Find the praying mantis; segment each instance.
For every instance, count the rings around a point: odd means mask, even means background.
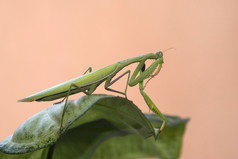
[[[125,60],[116,63],[97,70],[93,72],[90,66],[83,75],[68,81],[62,83],[42,91],[19,100],[19,102],[27,102],[38,101],[36,102],[45,101],[52,101],[58,99],[63,98],[62,103],[65,99],[65,103],[61,118],[60,133],[61,135],[61,129],[65,112],[67,108],[67,103],[69,95],[75,94],[81,92],[85,93],[86,95],[90,95],[96,90],[99,85],[105,81],[105,85],[104,86],[106,90],[118,93],[123,95],[127,98],[126,94],[128,85],[132,87],[139,84],[139,90],[150,110],[152,110],[163,122],[157,133],[160,134],[165,126],[165,118],[163,115],[150,98],[144,91],[146,85],[149,80],[158,75],[162,67],[163,61],[163,52],[160,51],[155,53],[150,53]],[[128,75],[127,82],[124,92],[123,92],[109,88],[109,87],[125,75]],[[131,69],[125,72],[115,79],[112,78],[124,68],[129,65],[133,64],[135,63],[139,63],[131,76]],[[147,68],[145,68],[145,61],[153,59],[153,63]],[[148,80],[145,85],[143,83],[145,79],[149,79]]]

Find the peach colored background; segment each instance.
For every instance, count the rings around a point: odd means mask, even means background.
[[[181,159],[196,159],[207,158],[222,159],[226,158],[233,159],[238,158],[238,127],[237,123],[238,103],[238,17],[238,1],[234,0],[205,0],[195,1],[183,0],[179,1],[139,0],[115,1],[117,0],[85,1],[66,1],[61,0],[39,1],[22,1],[0,0],[0,70],[1,74],[0,83],[1,92],[0,121],[0,141],[12,134],[18,125],[34,114],[50,106],[53,102],[45,103],[16,103],[19,99],[80,75],[91,65],[94,70],[122,60],[143,54],[174,47],[178,50],[170,50],[164,54],[165,62],[161,73],[150,82],[146,90],[149,95],[159,107],[163,113],[185,117],[190,117],[191,121],[188,125],[184,140],[184,144]],[[138,87],[128,88],[128,97],[136,103],[145,113],[148,109],[139,93]],[[112,93],[104,91],[102,86],[96,93]],[[119,82],[118,89],[124,87],[125,82]],[[78,98],[82,93],[70,98]]]

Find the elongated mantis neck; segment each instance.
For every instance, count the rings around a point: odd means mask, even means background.
[[[126,60],[124,60],[117,63],[119,64],[121,68],[123,68],[133,63],[140,62],[143,60],[152,59],[157,59],[158,57],[153,53],[149,53],[141,56],[134,57]]]

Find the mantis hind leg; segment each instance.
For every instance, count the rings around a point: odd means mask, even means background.
[[[92,93],[97,87],[97,85],[93,85],[86,91],[82,89],[73,83],[70,85],[70,86],[66,96],[64,98],[61,102],[63,102],[65,99],[65,102],[61,118],[60,122],[60,126],[59,135],[60,137],[62,133],[62,128],[64,116],[67,109],[68,98],[73,87],[74,87],[87,95],[93,94]]]
[[[76,87],[78,89],[82,92],[87,95],[88,95],[92,94],[88,91],[83,90],[79,87],[76,85],[72,83],[70,87],[68,93],[69,91],[69,95],[72,87],[72,86]],[[57,104],[61,103],[66,100],[66,98],[68,95],[64,97],[61,101],[55,103],[53,104]]]
[[[71,90],[72,86],[74,86],[82,92],[87,95],[90,95],[92,93],[87,93],[90,91],[86,91],[81,89],[76,85],[72,83],[69,90]],[[86,75],[88,71],[89,73],[92,72],[92,68],[90,67],[84,72],[83,76],[85,73]],[[65,97],[60,101],[53,104],[57,104],[62,102],[67,98]]]
[[[92,67],[89,67],[84,73],[83,75],[87,73],[88,71],[89,73],[92,72]]]
[[[156,138],[157,140],[158,136],[163,130],[165,126],[165,118],[164,116],[156,106],[150,98],[144,91],[143,81],[139,83],[139,86],[140,92],[142,95],[146,103],[150,109],[151,110],[160,118],[163,122],[159,130],[156,135]]]
[[[113,77],[113,76],[107,79],[105,84],[105,88],[106,90],[122,94],[127,98],[127,95],[126,94],[129,81],[130,77],[130,70],[127,71],[112,81],[111,81]],[[109,88],[109,87],[124,76],[126,75],[127,73],[128,75],[125,91],[123,92],[119,91]]]

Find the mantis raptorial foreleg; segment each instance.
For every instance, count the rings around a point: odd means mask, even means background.
[[[126,94],[129,81],[130,77],[130,70],[127,71],[112,81],[111,81],[113,76],[107,79],[105,84],[105,88],[106,90],[122,94],[127,98],[127,95]],[[119,91],[109,88],[109,87],[124,76],[126,76],[124,75],[128,74],[127,82],[126,83],[126,87],[124,92]]]
[[[162,125],[159,130],[158,133],[158,134],[164,129],[165,125],[165,119],[163,115],[156,106],[150,98],[144,91],[145,88],[143,84],[143,80],[147,78],[147,77],[151,77],[152,78],[160,72],[162,65],[161,61],[159,60],[157,60],[146,69],[145,66],[144,60],[142,60],[138,65],[131,78],[129,82],[130,85],[135,85],[139,83],[139,86],[140,92],[142,95],[146,103],[150,109],[151,110],[163,121]],[[155,70],[158,65],[159,65],[158,69],[156,70],[155,74],[152,75],[153,71]],[[139,73],[140,71],[140,75]]]
[[[159,74],[160,71],[162,67],[162,64],[160,64],[158,68],[154,74],[150,75],[150,77],[146,82],[144,86],[144,88],[145,88],[148,82],[154,77]]]
[[[146,93],[144,91],[143,81],[139,83],[139,86],[140,92],[144,99],[147,104],[152,111],[158,116],[159,116],[159,117],[163,122],[159,130],[159,133],[164,129],[165,125],[165,117],[163,115],[156,106]]]
[[[143,60],[140,62],[132,75],[130,80],[129,83],[130,86],[133,86],[139,83],[149,77],[150,77],[150,76],[154,71],[156,68],[161,62],[161,60],[158,60],[160,59],[154,61],[146,70],[145,67],[145,60],[147,59]]]

